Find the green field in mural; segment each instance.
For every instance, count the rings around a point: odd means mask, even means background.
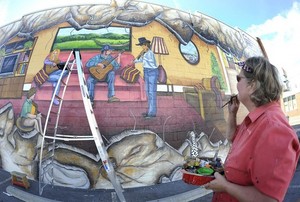
[[[130,42],[130,31],[123,28],[117,27],[113,27],[109,28],[96,30],[87,30],[83,29],[75,32],[73,28],[63,28],[59,29],[54,42],[52,49],[69,50],[76,48],[77,49],[97,49],[101,48],[104,44],[109,44],[116,50],[120,50],[131,51]]]

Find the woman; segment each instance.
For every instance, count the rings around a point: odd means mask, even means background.
[[[243,62],[239,63],[241,70],[237,78],[237,85],[238,95],[228,106],[229,111],[226,138],[233,143],[230,151],[224,164],[225,176],[215,173],[215,180],[205,185],[205,189],[210,189],[214,191],[213,201],[261,201],[265,202],[270,201],[283,201],[285,195],[296,168],[299,157],[299,142],[295,133],[289,124],[280,106],[280,96],[282,92],[282,87],[277,70],[269,61],[262,57],[252,57]],[[245,105],[249,113],[240,125],[237,126],[236,117],[240,102]]]
[[[138,39],[139,43],[140,44],[136,44],[137,46],[141,46],[143,50],[140,55],[136,58],[135,63],[143,63],[144,76],[145,84],[145,89],[147,97],[148,103],[148,111],[142,114],[145,118],[146,119],[150,119],[156,117],[157,109],[157,87],[158,71],[158,67],[156,64],[156,60],[154,54],[150,48],[150,41],[145,38],[146,37],[142,37]]]
[[[42,129],[41,118],[41,114],[39,113],[37,113],[37,106],[33,101],[34,98],[36,93],[36,88],[32,87],[28,92],[27,94],[27,98],[24,102],[21,113],[20,117],[21,119],[21,124],[25,127],[31,127],[33,126],[37,131],[38,132],[42,134],[43,133]]]

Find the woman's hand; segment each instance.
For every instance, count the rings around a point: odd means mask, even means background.
[[[225,192],[225,189],[228,183],[229,183],[224,176],[223,177],[220,173],[216,172],[215,171],[214,177],[215,175],[215,179],[208,183],[203,186],[207,189],[210,189],[215,192]]]
[[[232,96],[228,105],[229,114],[230,113],[236,114],[239,108],[240,102],[238,99],[238,95],[234,96]]]

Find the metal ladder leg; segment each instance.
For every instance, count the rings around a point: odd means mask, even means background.
[[[120,201],[126,201],[123,194],[123,190],[119,181],[116,175],[112,164],[110,161],[104,144],[96,121],[91,103],[88,95],[88,91],[85,79],[82,68],[81,56],[79,50],[75,50],[74,53],[77,66],[78,75],[84,106],[88,120],[93,137],[99,154],[103,165],[107,173],[108,177],[114,188]]]

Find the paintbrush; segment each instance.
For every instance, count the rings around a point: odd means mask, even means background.
[[[232,95],[230,98],[230,100],[223,105],[222,108],[229,104],[230,103],[232,103],[234,98],[237,98],[237,93],[236,95]]]

